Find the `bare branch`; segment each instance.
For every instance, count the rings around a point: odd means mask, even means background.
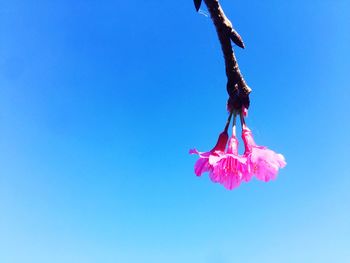
[[[242,39],[233,27],[231,22],[229,20],[225,15],[218,0],[204,0],[216,29],[221,46],[224,55],[225,63],[227,80],[227,91],[230,97],[229,102],[234,109],[240,110],[244,105],[247,109],[249,106],[249,95],[251,90],[246,83],[239,69],[237,61],[231,45],[231,39],[238,47],[244,48],[244,44]]]

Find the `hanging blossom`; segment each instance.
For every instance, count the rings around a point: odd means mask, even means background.
[[[253,138],[251,130],[247,127],[244,121],[243,116],[241,116],[242,124],[242,138],[244,142],[245,148],[244,156],[247,158],[247,176],[255,175],[257,179],[267,182],[271,180],[271,179],[275,179],[280,168],[286,167],[286,162],[284,157],[282,154],[278,154],[264,146],[257,146]]]
[[[244,117],[247,117],[247,112],[250,102],[249,96],[251,90],[245,81],[240,71],[232,46],[231,41],[241,48],[245,47],[242,39],[224,13],[218,0],[212,1],[204,1],[208,8],[208,10],[215,26],[224,56],[227,81],[226,88],[229,96],[227,108],[231,115],[239,113],[241,117],[242,129],[242,136],[245,147],[245,151],[243,155],[239,155],[237,150],[238,142],[234,132],[228,141],[228,139],[227,124],[223,133],[219,137],[217,145],[209,152],[199,152],[196,150],[190,150],[190,153],[200,156],[195,165],[195,172],[197,176],[201,176],[204,172],[208,172],[210,178],[213,182],[222,184],[228,189],[233,189],[239,186],[242,181],[249,182],[254,175],[258,180],[268,181],[275,178],[280,168],[283,168],[286,164],[283,156],[265,147],[256,145],[251,132],[244,122]],[[194,0],[197,12],[201,5],[202,0]],[[228,146],[226,151],[227,141]]]
[[[199,158],[195,164],[194,169],[195,173],[197,176],[201,176],[203,172],[208,172],[211,174],[213,171],[213,165],[214,163],[217,159],[216,158],[221,156],[225,154],[225,149],[227,144],[228,138],[228,129],[230,121],[232,117],[232,113],[230,114],[223,132],[220,134],[217,142],[213,149],[208,152],[200,152],[196,149],[190,149],[189,153],[192,154],[196,154],[200,157]]]
[[[256,145],[251,132],[245,123],[244,116],[246,116],[247,112],[246,110],[242,110],[240,115],[242,127],[242,138],[244,143],[245,149],[243,156],[238,154],[238,141],[236,135],[236,125],[235,127],[236,113],[235,115],[233,123],[232,135],[229,140],[227,130],[233,113],[231,112],[224,131],[220,135],[216,145],[210,152],[199,152],[195,149],[189,151],[192,154],[197,154],[199,157],[195,165],[195,174],[200,177],[204,172],[208,172],[210,178],[213,182],[222,184],[226,188],[231,190],[239,186],[242,181],[249,182],[254,174],[257,179],[267,182],[272,179],[275,179],[279,169],[284,167],[286,163],[283,155],[274,152],[266,147]],[[226,146],[228,140],[228,146],[225,152]]]
[[[239,186],[242,180],[246,180],[246,176],[248,173],[246,164],[247,158],[238,154],[238,141],[236,137],[235,116],[233,122],[232,135],[228,142],[228,146],[227,151],[223,155],[216,157],[211,157],[211,162],[213,165],[213,171],[209,175],[212,181],[222,184],[225,188],[231,190]]]

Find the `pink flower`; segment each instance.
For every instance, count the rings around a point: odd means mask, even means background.
[[[213,169],[209,176],[213,182],[217,182],[223,185],[227,189],[231,190],[239,186],[246,173],[247,173],[246,168],[246,158],[238,155],[238,141],[235,135],[233,134],[229,141],[228,146],[227,152],[223,155],[215,157],[215,156],[211,157],[211,162],[213,165]]]
[[[219,136],[217,143],[213,149],[211,151],[207,152],[200,152],[195,149],[192,149],[188,152],[191,154],[196,154],[200,157],[199,158],[195,164],[194,169],[195,173],[197,176],[201,176],[203,172],[212,172],[213,168],[212,161],[216,159],[211,159],[214,157],[218,157],[224,154],[224,153],[228,139],[228,135],[227,130],[226,128]]]
[[[272,179],[275,179],[280,168],[285,167],[286,163],[283,155],[275,153],[275,152],[265,147],[261,146],[257,146],[254,140],[251,132],[249,128],[244,124],[242,130],[242,138],[244,142],[245,147],[245,151],[244,155],[247,159],[247,171],[246,175],[245,175],[247,179],[253,175],[255,175],[258,179],[266,182]]]

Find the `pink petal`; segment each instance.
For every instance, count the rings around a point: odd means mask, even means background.
[[[210,165],[209,167],[208,159],[205,159],[201,158],[197,160],[194,167],[195,174],[198,176],[200,176],[203,174],[201,173],[208,172],[210,169]]]
[[[190,149],[189,152],[189,154],[199,154],[199,152],[195,149]]]
[[[244,178],[249,180],[254,173],[257,178],[258,179],[266,182],[272,179],[275,179],[280,168],[285,167],[286,163],[283,155],[275,153],[275,152],[265,147],[261,146],[257,146],[254,141],[251,131],[247,127],[243,127],[242,136],[245,146],[245,155],[248,159],[247,172],[244,173]]]

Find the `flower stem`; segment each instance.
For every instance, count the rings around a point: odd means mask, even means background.
[[[246,123],[244,117],[243,112],[240,112],[240,118],[242,129],[246,128]]]
[[[224,131],[227,132],[228,130],[229,125],[233,114],[233,112],[231,111],[227,120]]]
[[[235,136],[236,136],[236,118],[237,114],[235,112],[232,126],[232,135]]]

